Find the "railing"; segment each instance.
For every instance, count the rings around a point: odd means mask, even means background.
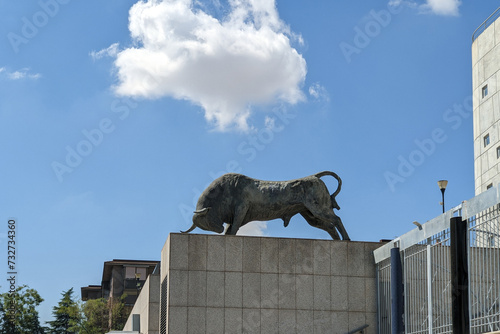
[[[469,248],[469,256],[470,260],[469,275],[470,297],[471,333],[482,333],[500,330],[500,260],[499,253],[500,249],[499,240],[499,224],[500,206],[496,205],[469,220],[469,243],[472,247]]]
[[[404,325],[406,334],[427,333],[452,333],[452,297],[450,251],[450,219],[455,216],[460,216],[468,223],[468,241],[469,305],[470,333],[483,333],[500,330],[500,189],[496,187],[483,193],[394,240],[376,250],[374,254],[377,265],[378,309],[378,329],[380,334],[391,333],[391,267],[390,250],[395,247],[399,248],[403,271],[404,301]]]
[[[379,333],[391,333],[391,291],[390,278],[391,270],[390,263],[390,258],[388,258],[383,260],[377,264],[377,289],[378,299],[377,297],[378,305],[377,309],[378,325]]]
[[[487,18],[474,32],[472,36],[472,42],[474,42],[480,34],[490,26],[500,15],[500,6],[496,11]]]

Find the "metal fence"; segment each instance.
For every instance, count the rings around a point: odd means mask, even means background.
[[[499,204],[492,207],[469,219],[469,280],[470,292],[469,297],[470,303],[471,325],[471,333],[482,333],[500,330],[500,309],[499,305],[500,291],[500,273],[499,240],[500,224],[499,220],[500,208]]]
[[[391,271],[390,250],[394,247],[399,247],[402,265],[404,293],[404,326],[406,334],[421,333],[452,333],[452,302],[450,248],[450,219],[454,216],[461,216],[468,224],[468,256],[470,333],[486,333],[500,329],[500,190],[494,187],[486,192],[441,215],[385,245],[374,252],[377,265],[378,309],[378,332],[382,334],[391,333]]]
[[[380,333],[390,333],[391,329],[391,289],[390,282],[391,266],[390,268],[391,263],[389,257],[377,264],[377,282],[378,302],[378,306],[377,310],[378,314],[378,325]]]

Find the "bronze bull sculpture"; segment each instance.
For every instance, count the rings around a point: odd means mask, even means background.
[[[224,231],[224,223],[229,225],[226,231],[227,235],[235,235],[240,227],[252,221],[266,221],[279,218],[283,220],[284,226],[288,226],[290,220],[294,215],[299,214],[312,226],[325,230],[334,239],[340,239],[338,231],[344,240],[350,240],[341,220],[333,211],[333,209],[340,209],[335,198],[341,190],[342,181],[338,175],[329,171],[325,171],[307,177],[288,181],[264,181],[233,173],[226,174],[213,181],[201,195],[198,201],[191,228],[180,233],[188,233],[198,227],[204,230],[220,233]],[[338,180],[338,186],[336,191],[330,195],[325,184],[320,178],[327,175],[332,176]]]

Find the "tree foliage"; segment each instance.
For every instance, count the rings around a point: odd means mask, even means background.
[[[109,311],[107,307],[107,303],[105,299],[101,298],[99,299],[87,300],[83,306],[83,312],[85,316],[84,327],[85,332],[90,333],[100,334],[108,332],[109,327]]]
[[[85,319],[82,326],[82,333],[102,334],[110,331],[111,330],[122,330],[126,322],[132,308],[126,306],[124,300],[126,296],[124,295],[120,298],[111,298],[108,300],[103,299],[103,298],[86,301],[83,307],[83,312],[85,316]]]
[[[84,303],[76,302],[73,298],[73,288],[63,292],[61,300],[53,309],[54,320],[48,322],[49,327],[45,328],[40,325],[38,312],[36,308],[44,301],[35,289],[31,289],[25,285],[18,287],[14,292],[0,293],[0,334],[104,334],[112,330],[122,330],[132,309],[124,303],[126,295],[118,298],[88,300]]]
[[[30,289],[25,285],[17,287],[14,291],[0,294],[0,334],[44,334],[45,332],[44,328],[40,325],[38,312],[36,308],[43,300],[35,289]]]
[[[126,296],[125,294],[119,299],[113,298],[108,301],[111,317],[111,330],[122,330],[126,323],[128,318],[131,311],[131,307],[127,307],[124,302]]]
[[[73,300],[73,288],[72,288],[62,293],[62,298],[58,305],[53,308],[53,313],[55,320],[48,322],[50,326],[49,332],[52,334],[75,334],[80,332],[80,326],[82,318],[81,311],[79,306],[77,302]]]

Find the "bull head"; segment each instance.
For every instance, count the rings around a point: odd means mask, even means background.
[[[219,233],[222,233],[224,229],[222,224],[216,217],[212,217],[212,214],[208,214],[211,207],[206,207],[199,210],[194,211],[193,222],[193,226],[196,226],[202,229],[207,231],[211,231]]]

